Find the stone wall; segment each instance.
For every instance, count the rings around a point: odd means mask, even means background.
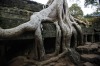
[[[83,35],[84,35],[83,38],[84,40],[82,41],[87,42],[100,42],[100,22],[99,21],[100,17],[95,19],[97,19],[97,21],[92,23],[92,24],[87,27],[82,27]]]
[[[0,5],[0,27],[4,28],[5,29],[12,28],[17,26],[30,20],[30,17],[33,13],[41,10],[43,5],[36,2],[34,2],[27,0],[1,0]],[[7,66],[6,63],[7,65],[8,61],[17,56],[25,55],[27,54],[27,50],[28,52],[34,44],[34,32],[26,32],[21,35],[20,36],[9,39],[1,39],[0,37],[0,66]],[[55,37],[56,34],[55,29],[56,31],[55,26],[53,23],[50,23],[46,22],[48,23],[43,23],[43,28],[44,30],[42,32],[44,38],[53,37]],[[49,28],[46,27],[50,26],[49,27]],[[45,38],[44,40],[46,40]],[[47,44],[47,41],[46,42]]]
[[[40,11],[42,8],[43,4],[38,3],[33,1],[27,0],[0,0],[0,6],[7,7],[13,7],[11,8],[16,7],[20,9],[23,9],[28,10],[34,12]]]
[[[33,12],[27,10],[21,9],[14,7],[16,8],[12,7],[14,8],[8,7],[10,8],[6,7],[1,7],[0,10],[1,14],[0,12],[0,27],[5,28],[11,28],[19,25],[28,21]]]
[[[0,27],[5,28],[11,28],[19,25],[23,23],[28,21],[30,18],[30,16],[34,13],[32,12],[37,12],[41,10],[43,5],[43,4],[38,3],[33,1],[27,0],[1,0],[0,5]]]
[[[9,0],[12,2],[8,2],[8,0],[3,0],[5,1],[2,0],[1,4],[2,3],[0,7],[0,13],[1,11],[0,16],[0,27],[4,28],[4,29],[16,27],[17,26],[30,20],[30,17],[34,12],[39,11],[42,9],[43,4],[38,3],[33,1],[25,0],[18,0],[16,3],[16,0]],[[49,23],[48,25],[48,21],[47,23],[43,23],[43,29],[45,30],[42,31],[43,37],[55,37],[55,33],[56,35],[55,30],[55,25],[53,23]],[[32,32],[28,33],[30,34],[26,33],[22,35],[17,38],[16,39],[30,39],[34,38]],[[25,3],[23,5],[20,3]],[[49,29],[46,28],[49,26]],[[11,39],[15,39],[16,38],[13,38]],[[28,10],[27,8],[28,6]],[[19,5],[21,6],[18,6]],[[22,7],[24,8],[21,8]]]

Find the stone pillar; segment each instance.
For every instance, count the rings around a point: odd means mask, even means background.
[[[3,66],[4,65],[5,57],[4,58],[5,54],[5,48],[3,44],[1,47],[0,45],[0,66]]]
[[[92,34],[91,41],[93,44],[94,40],[94,34]]]
[[[87,33],[85,36],[85,42],[87,42]]]
[[[93,39],[95,43],[95,34],[93,35],[94,39]]]
[[[100,41],[100,33],[99,35],[99,43]]]
[[[82,37],[82,46],[84,43],[84,34]]]

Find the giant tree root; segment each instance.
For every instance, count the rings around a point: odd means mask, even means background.
[[[53,57],[59,54],[60,50],[61,40],[61,30],[59,24],[58,26],[58,21],[57,21],[54,23],[56,27],[56,34],[55,47],[55,51],[51,54],[46,55],[49,57]]]
[[[43,66],[52,62],[56,62],[57,61],[61,58],[65,56],[68,52],[68,50],[66,50],[57,56],[53,57],[48,60],[40,61],[32,60],[28,59],[24,56],[19,56],[15,58],[9,62],[9,66],[23,66],[27,64],[30,64],[38,66]]]
[[[61,48],[63,52],[60,55],[59,52],[57,56],[54,56],[48,60],[43,60],[40,62],[41,61],[36,61],[34,60],[33,62],[33,54],[32,56],[32,60],[22,57],[16,59],[18,59],[17,61],[17,63],[19,59],[22,63],[20,64],[25,64],[23,65],[17,65],[20,66],[24,66],[24,65],[28,63],[32,63],[33,65],[42,66],[43,66],[49,63],[57,61],[57,60],[67,54],[69,52],[65,49],[68,48],[70,48],[70,42],[72,34],[72,27],[74,27],[75,28],[77,33],[81,35],[82,32],[81,31],[80,26],[76,24],[76,23],[72,25],[72,21],[71,21],[69,16],[67,15],[69,15],[68,10],[67,0],[53,0],[55,1],[51,0],[53,1],[51,5],[47,8],[42,10],[31,16],[30,21],[29,21],[14,28],[8,29],[4,29],[0,28],[0,38],[9,38],[13,37],[18,36],[27,31],[35,31],[35,35],[36,43],[35,43],[37,46],[35,50],[34,51],[38,49],[38,51],[36,51],[36,55],[35,58],[39,59],[43,59],[43,58],[45,55],[45,50],[43,45],[41,32],[40,27],[42,20],[46,20],[48,18],[51,20],[58,21],[58,25],[61,27],[57,30],[61,30],[60,29],[62,30],[57,32],[60,33],[62,33],[62,35],[57,35],[56,38],[57,38],[56,41],[56,50],[60,51],[59,50],[59,44],[61,44],[60,49]],[[11,65],[14,66],[18,66],[16,65]],[[61,39],[60,37],[62,37],[62,41]],[[60,42],[61,40],[61,43]]]
[[[59,66],[57,65],[61,66],[58,64],[63,64],[64,63],[66,64],[63,66],[66,66],[66,65],[69,66],[76,66],[74,65],[79,66],[81,65],[79,65],[80,63],[80,55],[73,49],[70,48],[66,50],[56,56],[51,58],[47,60],[40,61],[38,60],[28,59],[28,58],[24,56],[20,56],[16,58],[14,58],[14,59],[10,61],[9,66],[27,66],[25,65],[30,66],[31,63],[31,65],[40,66],[51,66],[49,65],[53,64],[53,66]],[[62,66],[64,65],[60,65]],[[65,59],[67,60],[64,60]],[[73,65],[70,65],[71,64]]]
[[[52,62],[55,62],[56,61],[65,55],[68,51],[66,49],[65,51],[58,55],[58,56],[50,58],[49,60],[42,61],[40,62],[31,60],[27,60],[24,62],[29,63],[30,63],[34,64],[38,66],[42,66]]]

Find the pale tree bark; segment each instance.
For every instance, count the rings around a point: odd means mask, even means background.
[[[0,37],[3,38],[9,38],[17,36],[21,34],[26,31],[31,31],[36,29],[36,28],[32,26],[29,22],[22,24],[14,28],[8,29],[4,29],[0,28]]]
[[[70,17],[69,15],[71,22],[72,20],[72,26],[74,27],[73,31],[75,28],[76,32],[74,30],[74,35],[75,33],[76,35],[76,37],[74,38],[78,38],[77,39],[77,45],[79,41],[79,45],[83,44],[83,35],[81,27],[79,24],[85,25],[87,24],[82,21],[78,19],[77,19],[70,15]],[[78,37],[77,35],[78,34]],[[77,34],[76,34],[76,33],[77,33]],[[75,40],[75,41],[76,41],[76,40]]]
[[[54,23],[56,27],[56,35],[55,46],[55,50],[52,54],[48,54],[49,57],[51,57],[55,56],[59,54],[60,50],[61,46],[60,48],[61,42],[61,30],[59,24],[58,26],[58,21],[54,22]]]
[[[42,60],[44,58],[45,54],[45,50],[44,49],[42,36],[41,31],[41,27],[40,24],[35,32],[35,45],[34,49],[33,47],[29,56],[30,59],[34,59],[38,60],[38,59]]]
[[[17,36],[21,34],[26,31],[35,31],[36,32],[35,35],[36,33],[36,44],[39,44],[40,43],[40,45],[38,45],[39,48],[41,48],[42,44],[43,44],[42,41],[41,34],[37,32],[39,32],[38,26],[39,27],[42,21],[43,20],[47,20],[45,19],[51,18],[53,20],[55,17],[56,19],[56,11],[57,13],[56,9],[56,5],[58,5],[57,2],[57,0],[56,0],[50,5],[52,6],[47,7],[49,8],[44,9],[39,12],[36,13],[31,16],[30,21],[29,21],[14,28],[8,29],[4,29],[0,28],[0,37],[3,38],[9,38]],[[44,53],[44,52],[43,48],[44,50],[43,46],[42,49],[40,49],[39,50],[40,54],[38,55],[41,57],[43,57]],[[37,43],[38,42],[39,40],[39,43]]]
[[[45,54],[45,50],[44,49],[42,37],[40,25],[35,32],[35,44],[37,45],[36,49],[39,51],[34,54],[37,54],[35,57],[39,56],[38,57],[38,59],[42,60],[44,58]],[[38,54],[38,53],[39,53],[40,54]]]
[[[58,26],[58,22],[55,23],[56,27],[56,35],[55,48],[55,53],[53,54],[58,55],[59,54],[61,42],[61,30],[59,24]]]
[[[70,46],[71,45],[70,47],[75,49],[77,46],[77,39],[78,41],[77,37],[78,35],[76,34],[78,34],[75,28],[74,27],[73,25],[72,29],[72,33],[71,42]]]
[[[54,9],[56,12],[56,8],[55,10],[57,4],[55,3],[58,1],[55,0],[50,7],[47,8],[42,10],[39,12],[38,12],[35,14],[31,16],[30,21],[29,21],[14,28],[8,29],[4,29],[0,28],[0,36],[4,38],[4,37],[8,37],[6,38],[16,36],[21,34],[25,31],[30,31],[28,30],[35,31],[41,23],[43,19],[44,20],[48,18],[46,17],[53,17],[49,15],[53,12]],[[55,15],[56,15],[56,14],[55,13]]]
[[[56,27],[56,34],[55,47],[55,52],[53,54],[49,54],[49,56],[54,56],[59,54],[61,42],[61,30],[59,24],[58,26],[58,21],[55,21],[54,23]],[[50,6],[54,0],[49,0],[43,7],[44,9]],[[52,23],[53,20],[49,18],[48,20],[51,20]],[[55,13],[51,14],[54,15],[54,14]],[[55,19],[57,19],[56,17]]]
[[[82,30],[81,30],[81,27],[78,24],[86,24],[82,21],[75,18],[73,16],[70,15],[70,13],[68,14],[68,5],[67,5],[67,1],[64,2],[65,4],[64,4],[65,5],[63,9],[63,12],[64,12],[64,10],[67,10],[67,12],[66,13],[63,13],[63,18],[68,20],[66,20],[70,22],[71,21],[72,22],[72,27],[74,27],[72,28],[72,31],[76,39],[77,38],[77,34],[76,33],[79,33],[79,36],[78,36],[80,40],[80,44],[82,44],[82,41],[83,39],[82,39]],[[49,0],[46,5],[50,5],[52,3],[53,0]],[[75,40],[76,44],[75,45],[77,44],[77,39]],[[69,18],[65,18],[68,17],[69,14]],[[67,15],[66,14],[67,13]],[[65,16],[67,16],[65,17]],[[71,19],[69,20],[69,19]],[[77,23],[79,23],[77,24]],[[69,26],[71,26],[69,25]],[[65,7],[66,7],[66,8]],[[65,8],[65,9],[64,8]],[[69,46],[70,46],[70,45]]]
[[[69,15],[68,12],[68,5],[66,4],[67,2],[68,1],[64,0],[63,1],[59,3],[58,8],[58,14],[59,12],[58,16],[59,18],[58,23],[61,28],[62,32],[62,38],[63,36],[62,41],[62,45],[63,49],[62,47],[63,51],[70,47],[70,41],[72,33],[72,31],[71,24],[67,15]],[[62,5],[64,6],[61,6]]]
[[[55,22],[56,28],[56,38],[55,42],[56,40],[55,47],[56,45],[55,53],[57,56],[58,57],[54,57],[49,60],[46,60],[42,62],[37,62],[36,65],[41,66],[45,65],[46,64],[51,62],[56,61],[67,53],[70,47],[71,37],[72,39],[72,33],[76,39],[79,36],[76,34],[79,34],[81,39],[80,42],[81,44],[82,40],[82,33],[81,28],[75,20],[70,14],[68,8],[67,0],[49,0],[49,2],[47,3],[49,7],[48,7],[44,9],[39,12],[36,13],[31,16],[30,21],[29,21],[14,28],[8,29],[4,29],[0,28],[0,37],[3,38],[9,38],[17,36],[21,34],[26,31],[34,31],[35,33],[35,49],[32,49],[32,51],[30,55],[31,60],[32,59],[34,58],[32,52],[34,51],[35,60],[36,59],[43,60],[43,58],[44,58],[46,54],[45,55],[45,50],[43,44],[42,36],[41,31],[41,22],[45,20],[48,20],[52,22]],[[34,63],[34,61],[27,60],[27,62],[31,62]],[[76,46],[77,41],[78,40],[74,40],[76,43],[74,43]],[[62,48],[62,51],[60,54],[59,51],[61,50],[60,48]],[[61,38],[62,36],[62,40]]]

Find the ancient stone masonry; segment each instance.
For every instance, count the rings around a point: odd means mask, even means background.
[[[98,21],[99,22],[95,22],[91,25],[88,26],[90,27],[85,28],[87,27],[82,27],[83,32],[84,36],[84,37],[83,41],[86,42],[100,42],[100,22]],[[98,19],[99,19],[99,18],[98,17]]]
[[[17,26],[28,21],[29,19],[30,21],[30,16],[31,16],[33,12],[40,11],[42,8],[42,4],[36,3],[38,2],[33,2],[26,0],[1,0],[0,3],[0,27],[4,28],[4,29],[16,27]],[[33,32],[30,32],[30,34],[26,32],[27,33],[25,33],[22,35],[18,37],[10,39],[0,39],[0,66],[8,66],[4,64],[8,64],[8,61],[17,56],[18,54],[18,56],[21,55],[27,55],[29,49],[27,48],[31,48],[31,47],[34,42],[33,38],[34,38]],[[23,46],[24,44],[24,48]]]
[[[18,66],[21,64],[25,64],[25,65],[29,64],[41,66],[46,65],[46,64],[51,65],[53,61],[54,62],[56,63],[53,63],[54,66],[58,64],[59,63],[61,63],[62,66],[63,64],[62,62],[64,59],[60,62],[59,59],[62,58],[66,57],[66,59],[65,59],[68,63],[65,62],[64,66],[65,65],[74,65],[74,63],[78,65],[79,60],[75,61],[75,59],[78,59],[79,56],[77,52],[75,53],[74,49],[70,49],[70,40],[72,32],[70,31],[71,27],[70,23],[67,24],[67,21],[69,19],[65,18],[70,16],[65,16],[64,15],[68,15],[67,14],[68,11],[66,11],[68,7],[66,2],[62,2],[65,0],[59,0],[58,2],[55,0],[51,2],[53,2],[52,6],[49,7],[45,9],[41,10],[42,6],[41,8],[42,5],[35,2],[30,1],[26,0],[20,1],[21,0],[14,1],[16,0],[9,0],[11,1],[6,0],[2,0],[0,8],[0,27],[0,34],[1,34],[3,29],[4,33],[1,35],[0,36],[2,37],[0,40],[0,50],[2,51],[1,53],[0,60],[1,58],[0,65],[4,66],[3,65],[3,64],[6,66],[8,65],[13,66]],[[46,21],[45,18],[48,17],[48,15],[55,17],[58,19],[63,20],[63,21],[59,21],[59,20],[57,21],[62,23],[60,23],[60,28],[58,25],[58,23],[49,23],[53,21],[51,21],[47,19]],[[5,32],[6,29],[10,30],[9,29],[17,26],[22,27],[20,31],[20,28],[17,30],[21,32],[16,32],[16,29],[14,30],[15,32],[11,31]],[[15,37],[12,38],[8,35],[11,38],[9,39],[3,37],[5,36],[2,36],[7,34],[8,33],[11,35],[13,35],[9,33],[13,33]],[[27,29],[31,30],[35,30],[35,32],[31,31],[27,33],[27,32],[24,33],[20,35],[16,36],[15,34],[22,33],[22,32],[27,30]],[[38,20],[35,25],[34,24],[35,19],[32,21],[28,22],[26,25],[25,21],[26,22],[33,19],[31,18],[34,18],[34,15],[36,15],[36,20]],[[65,8],[65,13],[66,14],[62,14],[62,9],[60,8]],[[74,25],[73,27],[75,31],[76,31],[74,26],[76,26],[77,28],[77,25],[73,23]],[[64,33],[62,35],[62,43],[59,41],[61,41],[61,33]],[[54,9],[54,12],[55,13],[51,14],[52,9]],[[55,15],[57,15],[57,11],[58,11],[59,18]],[[29,23],[33,24],[33,29],[30,24],[28,24],[28,23]],[[63,27],[66,27],[67,33],[66,32]],[[69,52],[68,56],[70,57],[64,56]],[[33,13],[33,16],[30,17],[30,16]],[[74,55],[75,55],[76,58],[74,58],[73,54]],[[58,8],[54,6],[57,5],[58,7]],[[34,11],[37,12],[38,13],[34,13]],[[63,15],[63,17],[62,19],[61,13],[62,15]],[[42,22],[41,18],[44,20]],[[36,24],[38,24],[39,21],[39,26],[37,25]],[[59,3],[60,3],[61,6],[59,6]],[[66,23],[64,23],[62,22],[65,21]],[[23,26],[20,26],[21,23]],[[23,25],[24,26],[26,27],[24,29]],[[56,11],[55,9],[59,9]],[[50,10],[50,14],[48,14],[49,12]],[[65,24],[64,26],[61,24]],[[70,60],[71,58],[71,61],[67,61]],[[27,24],[29,25],[27,27]],[[36,11],[41,11],[39,12]],[[41,22],[41,27],[40,25]],[[34,27],[37,26],[39,27]],[[74,30],[73,32],[74,35]],[[23,2],[23,6],[22,4]],[[56,4],[57,2],[58,4]],[[44,16],[42,17],[40,16]],[[61,31],[62,28],[62,32]],[[67,34],[68,32],[68,36]],[[77,55],[78,57],[76,57]],[[32,22],[34,23],[31,23]],[[35,28],[37,29],[34,29]],[[61,45],[62,44],[62,47]]]
[[[83,43],[84,41],[83,45],[77,47],[77,51],[80,53],[82,62],[84,66],[99,66],[100,65],[99,61],[100,63],[100,50],[99,52],[100,48],[100,25],[99,18],[100,20],[99,16],[98,18],[95,19],[98,19],[97,22],[94,22],[86,28],[87,27],[82,26],[83,34],[84,34],[83,37]]]

